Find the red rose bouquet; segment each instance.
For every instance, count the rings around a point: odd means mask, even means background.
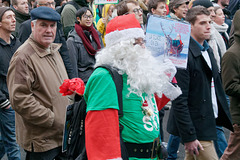
[[[81,78],[75,78],[71,79],[65,79],[63,83],[59,88],[61,90],[58,92],[62,93],[62,96],[71,95],[74,93],[76,93],[81,96],[84,94],[85,87],[84,83]]]

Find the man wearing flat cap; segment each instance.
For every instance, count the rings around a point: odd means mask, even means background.
[[[62,25],[60,21],[56,23],[58,24],[57,25],[56,36],[54,42],[55,43],[61,43],[62,45],[59,50],[60,54],[62,58],[66,69],[68,74],[69,78],[73,78],[78,76],[73,73],[73,67],[70,61],[69,53],[64,34]],[[31,23],[32,19],[31,19],[24,21],[19,27],[18,36],[20,41],[23,43],[28,39],[32,31],[31,28]],[[42,6],[48,7],[53,9],[54,11],[55,9],[55,4],[54,0],[36,0],[36,8]]]
[[[184,20],[188,10],[188,6],[189,0],[172,0],[171,2],[170,0],[169,7],[169,11],[170,11],[169,15],[166,16],[174,19],[183,20]]]
[[[60,15],[54,10],[48,7],[39,7],[31,11],[32,23],[31,22],[32,33],[28,39],[15,53],[10,64],[7,80],[11,104],[16,113],[16,135],[17,141],[22,148],[27,152],[26,159],[31,160],[43,160],[62,159],[64,156],[61,151],[62,139],[64,125],[65,109],[68,104],[68,100],[67,97],[62,97],[59,91],[59,86],[62,84],[63,80],[68,78],[63,62],[58,50],[61,45],[52,43],[54,41],[56,33],[56,24],[60,19]]]

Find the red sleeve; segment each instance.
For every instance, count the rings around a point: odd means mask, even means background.
[[[89,160],[97,160],[116,159],[121,157],[121,155],[119,129],[119,127],[118,110],[114,109],[105,109],[107,110],[95,111],[88,111],[87,114],[85,122],[85,133],[86,147],[87,155]]]
[[[156,94],[155,94],[156,104],[157,102],[158,111],[160,111],[170,100],[171,99],[167,98],[163,93],[161,98]]]
[[[155,96],[155,97],[157,105],[159,112],[170,100],[171,99],[167,98],[163,93],[161,99],[156,93]],[[173,83],[177,83],[177,81],[175,77],[173,77],[172,82]]]

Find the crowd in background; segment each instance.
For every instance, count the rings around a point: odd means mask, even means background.
[[[240,6],[240,0],[170,0],[119,0],[118,4],[112,4],[98,5],[94,4],[94,0],[74,0],[70,1],[62,0],[1,0],[1,8],[9,6],[15,15],[11,23],[16,24],[15,30],[2,29],[0,24],[0,52],[10,52],[8,57],[4,60],[10,62],[10,59],[19,46],[27,41],[32,33],[31,25],[32,17],[31,11],[41,6],[49,7],[57,11],[61,16],[61,20],[57,22],[57,28],[54,43],[60,43],[61,47],[58,50],[61,56],[69,78],[74,78],[79,77],[87,84],[89,77],[93,73],[96,62],[95,54],[102,49],[113,42],[109,41],[105,38],[107,25],[114,17],[122,15],[134,14],[142,29],[146,32],[147,19],[149,15],[156,15],[169,18],[180,21],[186,21],[186,16],[190,8],[200,5],[204,7],[210,12],[211,24],[211,34],[207,42],[211,48],[214,56],[219,73],[221,74],[222,70],[221,65],[223,56],[226,52],[234,43],[234,32],[238,31],[232,23],[234,15]],[[6,87],[6,77],[9,64],[4,65],[0,65],[0,76],[1,80],[0,97],[0,115],[1,123],[0,158],[6,153],[10,160],[12,156],[20,160],[20,152],[15,140],[15,122],[12,121],[14,113],[12,109],[8,116],[3,117],[3,111],[10,108],[9,94]],[[162,123],[165,110],[170,109],[166,106],[159,111],[159,115],[161,141],[166,145],[168,153],[168,159],[177,159],[177,153],[179,145],[182,141],[182,137],[171,134],[169,140],[164,139]],[[217,138],[214,142],[215,147],[218,158],[221,158],[228,144],[224,134],[223,125],[216,125]],[[182,44],[180,34],[176,39],[175,45],[180,53]],[[6,32],[11,41],[6,42],[2,33]],[[0,22],[1,24],[4,17],[5,9],[2,13],[0,9]],[[11,125],[5,126],[3,119],[7,121],[9,118]],[[225,94],[228,104],[229,106],[229,96]],[[8,50],[3,46],[9,46]],[[4,145],[7,141],[8,145]]]

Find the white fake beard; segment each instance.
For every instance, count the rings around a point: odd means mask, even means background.
[[[119,69],[119,73],[122,74],[126,73],[128,76],[127,80],[127,84],[131,86],[129,89],[130,93],[134,93],[140,96],[144,93],[147,93],[148,95],[156,93],[161,97],[162,91],[166,90],[166,86],[170,84],[168,76],[164,72],[167,66],[161,65],[161,62],[157,61],[151,54],[147,49],[143,48],[139,45],[133,45],[134,40],[126,40],[128,41],[123,41],[115,45],[110,47],[106,47],[97,53],[96,58],[96,63],[95,67],[105,64],[115,67]]]

